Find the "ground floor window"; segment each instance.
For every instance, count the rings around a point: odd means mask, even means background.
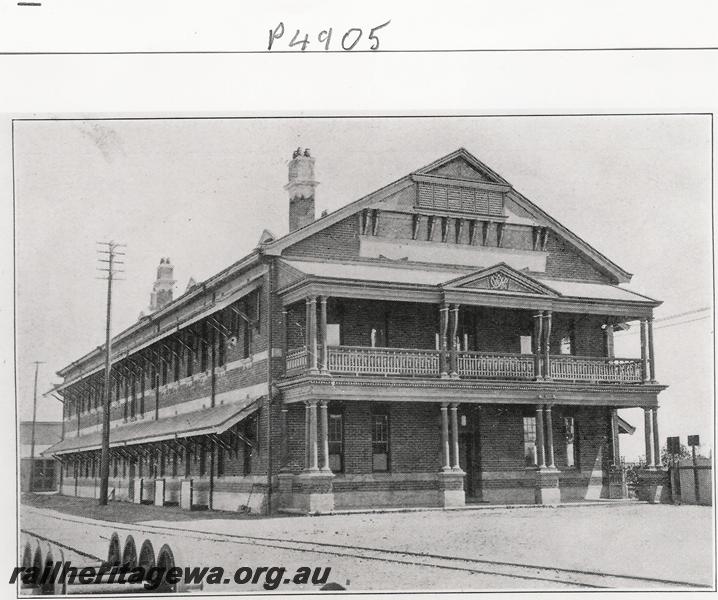
[[[576,467],[575,431],[575,424],[574,417],[569,416],[564,418],[564,426],[566,445],[566,463],[568,467]]]
[[[389,420],[389,415],[387,410],[377,408],[372,415],[372,470],[376,472],[385,472],[389,470],[389,445],[390,441]]]
[[[344,468],[343,461],[343,416],[341,412],[331,412],[328,416],[328,434],[329,456],[329,467],[332,472],[343,472]]]
[[[532,416],[523,416],[523,423],[524,447],[524,458],[526,466],[537,466],[537,440],[536,417]]]

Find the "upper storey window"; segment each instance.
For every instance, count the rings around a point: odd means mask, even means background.
[[[445,211],[499,217],[503,217],[503,192],[474,187],[469,187],[439,183],[422,182],[418,182],[418,191],[417,206],[420,208],[445,212]]]

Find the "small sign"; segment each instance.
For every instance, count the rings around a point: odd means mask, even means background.
[[[689,435],[688,438],[688,445],[691,446],[700,446],[699,435]]]
[[[668,454],[676,455],[680,455],[680,438],[677,436],[673,437],[667,437],[667,450]]]

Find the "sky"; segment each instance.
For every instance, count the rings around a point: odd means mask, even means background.
[[[709,116],[578,116],[574,117],[471,117],[313,119],[205,119],[18,121],[14,122],[17,397],[20,420],[32,418],[34,361],[41,361],[38,388],[41,394],[59,380],[56,371],[104,342],[106,282],[100,279],[96,241],[113,240],[127,244],[123,278],[113,289],[113,333],[131,325],[148,305],[159,257],[170,257],[175,266],[176,297],[182,294],[190,277],[202,281],[254,249],[264,228],[282,236],[288,229],[287,164],[295,147],[309,147],[316,160],[317,212],[332,211],[463,146],[563,224],[635,276],[628,288],[664,302],[654,313],[657,379],[671,387],[660,395],[659,424],[661,436],[699,434],[707,449],[713,437],[713,318],[710,158],[711,131]],[[622,452],[630,461],[643,453],[643,411],[632,408],[621,415],[638,428],[633,436],[621,436]],[[616,356],[639,356],[637,327],[616,336]],[[39,396],[38,420],[60,419],[62,406],[55,399]]]

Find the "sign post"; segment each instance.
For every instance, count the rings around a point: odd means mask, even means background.
[[[699,478],[697,461],[696,450],[696,446],[700,445],[699,435],[688,435],[688,444],[692,449],[692,457],[694,480],[695,498],[696,504],[700,504]]]

